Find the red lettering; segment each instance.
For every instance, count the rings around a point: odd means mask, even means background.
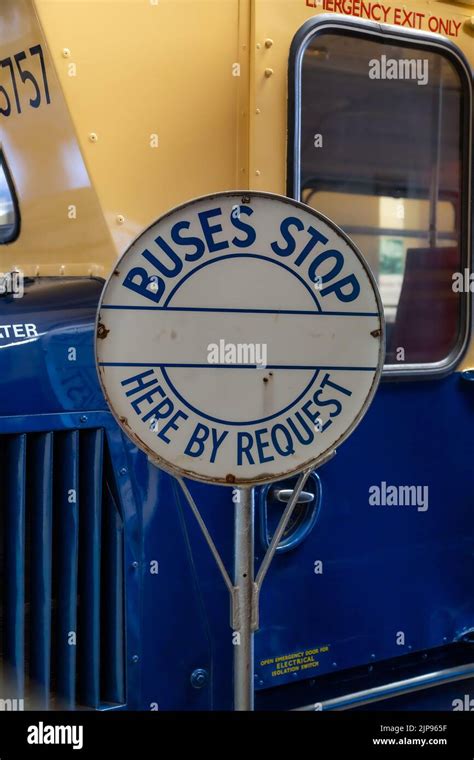
[[[457,38],[462,22],[458,22],[453,19],[442,19],[441,17],[431,16],[428,20],[428,27],[430,31],[440,33],[446,36],[453,36]]]
[[[381,21],[381,15],[383,11],[382,6],[379,4],[375,4],[372,8],[372,12],[371,16],[373,20],[377,21]],[[376,12],[378,9],[379,13],[378,17],[377,18]]]
[[[457,22],[454,20],[453,19],[454,30],[454,34],[451,36],[458,36],[459,30],[461,26],[461,22]]]
[[[418,29],[422,29],[422,25],[423,19],[424,19],[426,14],[422,13],[417,13],[416,16],[418,20]]]
[[[440,19],[439,29],[442,34],[447,35],[449,34],[450,26],[449,21],[445,21],[442,19]]]

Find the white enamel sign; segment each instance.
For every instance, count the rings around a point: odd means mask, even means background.
[[[373,278],[357,248],[334,224],[305,205],[272,194],[228,192],[197,199],[169,212],[140,235],[118,262],[103,291],[98,313],[96,355],[100,380],[113,413],[126,433],[157,465],[176,474],[214,483],[245,485],[268,482],[320,463],[347,438],[365,413],[376,390],[383,361],[383,311]]]

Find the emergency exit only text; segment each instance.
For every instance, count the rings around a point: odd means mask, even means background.
[[[399,7],[377,2],[368,2],[364,0],[305,0],[305,4],[311,8],[318,8],[330,13],[338,13],[359,18],[365,18],[377,22],[397,25],[403,27],[434,32],[447,36],[458,37],[463,22],[452,18],[443,18],[436,15],[408,9],[407,7]]]

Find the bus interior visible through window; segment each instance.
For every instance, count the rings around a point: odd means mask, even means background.
[[[354,240],[369,263],[380,288],[387,325],[387,365],[405,366],[440,363],[455,351],[462,337],[464,296],[453,289],[453,273],[463,270],[462,219],[468,199],[463,198],[463,123],[464,93],[462,77],[448,55],[400,41],[332,30],[313,35],[302,56],[300,91],[301,114],[299,198],[334,220]]]

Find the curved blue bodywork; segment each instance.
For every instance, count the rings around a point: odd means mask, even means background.
[[[398,680],[397,672],[429,672],[470,658],[469,645],[463,643],[474,626],[474,601],[471,589],[474,572],[474,522],[472,518],[474,484],[469,423],[474,411],[474,386],[455,373],[442,380],[382,383],[373,405],[351,438],[318,473],[324,493],[318,518],[304,536],[275,557],[261,594],[260,629],[256,635],[255,681],[257,708],[298,706],[330,695],[357,690],[347,684],[354,673],[360,689],[379,682]],[[123,575],[123,619],[117,610],[100,612],[100,620],[112,613],[125,629],[113,657],[124,659],[125,699],[99,701],[95,706],[135,709],[230,709],[232,705],[232,635],[227,591],[201,534],[173,478],[156,468],[124,437],[111,416],[97,380],[93,346],[96,309],[103,282],[95,279],[40,278],[26,282],[24,298],[0,297],[0,417],[0,434],[12,441],[25,434],[105,430],[110,490],[115,492],[123,531],[123,554],[111,555],[110,548],[101,554],[100,577],[110,571]],[[190,483],[191,489],[228,568],[232,567],[233,509],[231,489]],[[383,484],[415,484],[426,489],[427,499],[416,506],[373,505],[369,501],[370,488]],[[447,703],[469,691],[467,680],[446,690],[431,690],[426,697],[405,697],[400,707],[452,709]],[[260,562],[267,539],[261,513],[257,514],[256,563]],[[93,477],[96,464],[82,457],[91,469],[82,474]],[[94,603],[107,607],[109,591]],[[296,666],[287,665],[297,659],[305,660]],[[98,645],[103,660],[108,652]]]

